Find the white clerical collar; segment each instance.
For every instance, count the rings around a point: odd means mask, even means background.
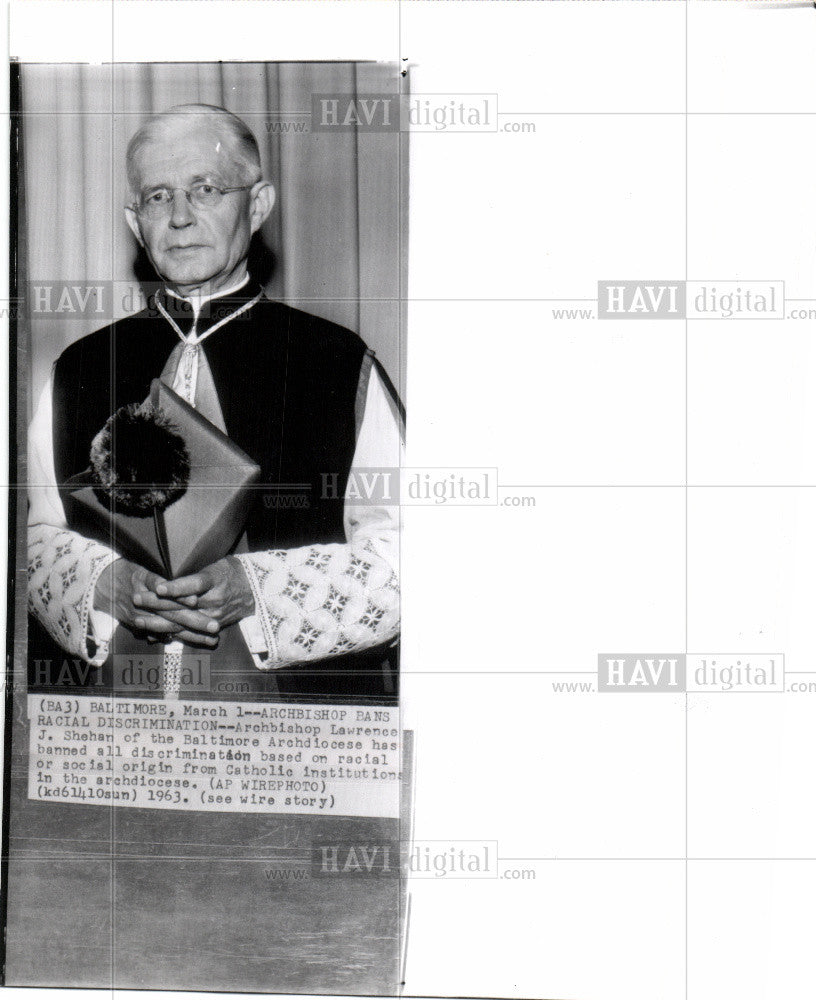
[[[197,324],[202,306],[210,300],[225,297],[243,288],[249,282],[249,274],[243,280],[230,288],[221,290],[215,294],[198,297],[195,301],[191,298],[184,298],[166,287],[167,293],[178,300],[189,302],[195,307],[195,319],[189,332],[185,334],[161,303],[160,297],[156,297],[155,301],[158,309],[171,326],[183,343],[192,347],[199,345],[202,341],[231,321],[250,309],[263,297],[263,289],[259,290],[255,296],[230,313],[220,319],[201,334],[197,330]]]
[[[250,275],[247,273],[241,281],[229,287],[207,295],[201,295],[195,292],[188,296],[183,296],[177,293],[168,287],[165,288],[168,295],[178,300],[190,303],[193,310],[194,322],[193,326],[195,329],[202,308],[206,303],[214,299],[228,296],[238,291],[247,285],[250,280]]]

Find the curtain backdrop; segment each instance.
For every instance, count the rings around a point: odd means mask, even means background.
[[[55,301],[32,302],[30,294],[23,305],[30,337],[32,399],[36,399],[52,362],[71,341],[132,311],[138,278],[149,278],[122,213],[127,197],[124,161],[127,142],[149,114],[180,103],[197,102],[224,106],[246,120],[258,139],[265,175],[276,187],[277,200],[251,265],[271,296],[354,329],[374,349],[397,387],[404,391],[400,296],[407,219],[403,137],[396,133],[310,133],[311,93],[397,93],[400,85],[398,67],[381,64],[316,63],[278,64],[180,64],[26,65],[21,68],[25,197],[20,250],[31,287],[73,282],[82,288],[115,281],[106,316],[54,312]]]

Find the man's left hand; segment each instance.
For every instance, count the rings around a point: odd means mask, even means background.
[[[159,614],[182,605],[188,608],[195,608],[219,624],[219,628],[223,628],[255,613],[255,599],[243,568],[238,558],[230,556],[220,560],[193,574],[170,581],[158,583],[154,592],[142,596],[142,606]]]

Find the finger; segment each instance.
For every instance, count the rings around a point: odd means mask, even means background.
[[[147,631],[149,634],[148,638],[154,642],[166,643],[177,639],[181,641],[210,648],[217,646],[219,638],[217,634],[204,633],[196,629],[180,628],[178,624],[157,616],[143,615],[137,618],[134,623],[136,628],[141,631]]]
[[[181,609],[172,611],[166,611],[161,614],[163,618],[182,627],[196,632],[208,634],[216,634],[220,628],[218,621],[198,611],[190,609]]]
[[[218,644],[219,640],[219,636],[204,635],[186,630],[182,630],[176,634],[175,638],[189,645],[200,646],[206,648],[215,648]]]
[[[141,578],[139,582],[143,583],[150,591],[157,592],[157,588],[165,584],[166,580],[162,577],[148,570],[144,570],[140,576]]]
[[[190,598],[184,598],[184,603],[166,598],[161,598],[151,591],[142,591],[133,594],[133,603],[136,607],[155,612],[176,611],[188,606],[187,602]]]
[[[182,611],[175,614],[171,612],[165,612],[161,616],[148,613],[140,613],[134,620],[135,629],[165,637],[183,629],[193,631],[201,634],[216,635],[220,627],[218,622],[197,612],[189,611]]]
[[[153,644],[160,643],[164,645],[171,641],[181,641],[188,645],[211,649],[217,647],[219,640],[218,636],[203,635],[199,633],[187,630],[182,630],[170,635],[152,636],[147,636],[148,643]]]
[[[169,634],[176,632],[179,628],[178,624],[157,615],[152,615],[148,613],[143,613],[134,618],[134,625],[138,630],[165,637]]]
[[[159,584],[156,589],[156,593],[162,597],[178,598],[203,594],[212,587],[212,581],[209,573],[203,571],[171,581],[166,581]]]

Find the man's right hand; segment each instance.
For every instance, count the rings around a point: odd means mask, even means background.
[[[166,600],[160,613],[146,610],[141,606],[144,594],[155,593],[157,585],[168,582],[160,576],[122,558],[118,558],[103,571],[97,582],[94,595],[94,608],[109,614],[134,632],[146,633],[148,637],[160,642],[181,641],[189,644],[214,648],[218,642],[218,622],[196,610],[176,601]]]

